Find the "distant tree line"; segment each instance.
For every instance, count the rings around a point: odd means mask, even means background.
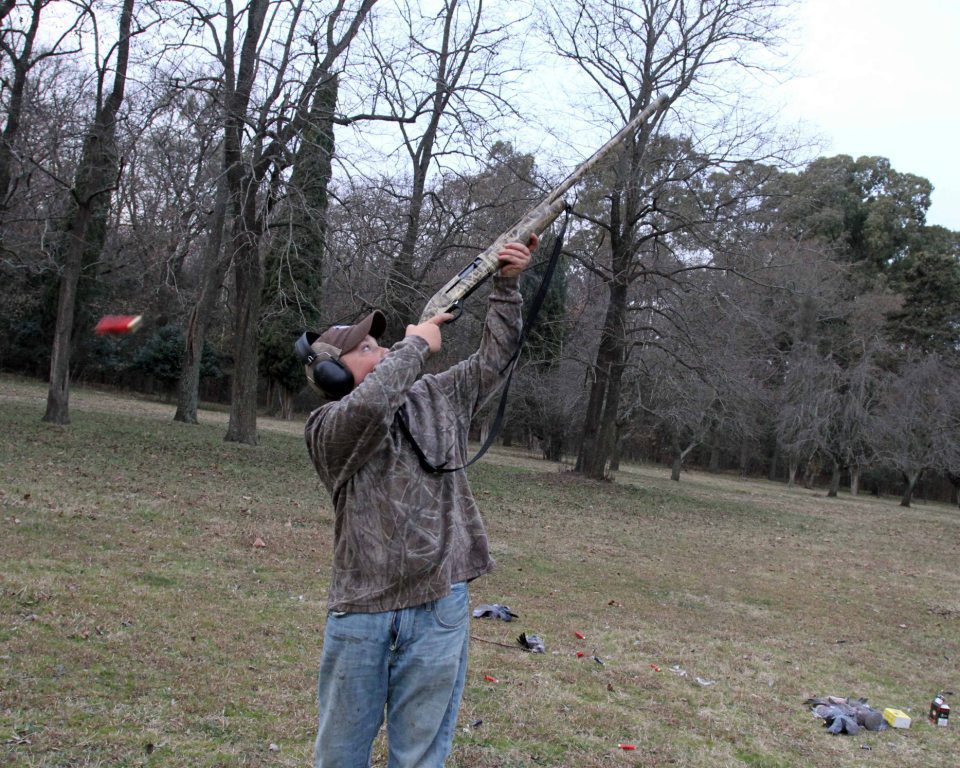
[[[316,404],[290,348],[297,335],[382,307],[395,341],[432,293],[564,175],[556,162],[519,149],[503,127],[536,122],[516,84],[526,82],[524,41],[541,41],[547,57],[583,86],[580,105],[597,127],[590,151],[660,95],[670,103],[578,188],[557,275],[520,361],[501,440],[534,448],[589,478],[605,478],[625,459],[665,462],[677,481],[688,466],[860,492],[949,497],[960,483],[960,234],[926,223],[932,184],[879,158],[839,156],[789,163],[801,150],[737,107],[737,72],[755,69],[778,44],[782,0],[624,4],[609,0],[558,0],[544,13],[518,19],[515,5],[466,0],[249,0],[241,4],[200,0],[9,0],[0,5],[0,304],[0,368],[49,380],[46,421],[69,424],[69,382],[83,380],[162,393],[176,402],[175,420],[195,424],[201,398],[220,400],[231,407],[226,439],[256,444],[258,411],[289,417]],[[446,337],[438,367],[472,351],[478,341],[485,302],[475,297]],[[90,332],[98,316],[109,313],[144,314],[144,329],[130,337],[104,338]],[[555,234],[549,231],[522,288],[531,296]]]

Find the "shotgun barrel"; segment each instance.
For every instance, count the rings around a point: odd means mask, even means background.
[[[424,322],[442,313],[455,311],[464,299],[497,270],[499,253],[507,243],[514,242],[528,243],[533,234],[540,235],[568,206],[563,196],[590,171],[594,166],[655,113],[667,105],[669,99],[661,97],[650,104],[633,118],[615,135],[591,156],[576,168],[543,199],[510,228],[498,237],[490,246],[443,286],[427,303],[418,322]]]

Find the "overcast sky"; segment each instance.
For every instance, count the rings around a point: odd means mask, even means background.
[[[888,157],[896,170],[926,177],[935,186],[927,222],[960,231],[960,0],[802,0],[796,11],[797,20],[793,68],[797,75],[794,79],[773,89],[784,105],[783,118],[806,121],[808,129],[824,137],[823,154],[876,155]]]

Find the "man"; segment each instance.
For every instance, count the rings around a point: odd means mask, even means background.
[[[377,310],[353,326],[334,326],[314,341],[306,375],[331,400],[311,414],[304,428],[308,449],[321,480],[332,496],[335,513],[333,567],[318,687],[319,723],[315,755],[316,768],[366,768],[386,709],[390,768],[434,768],[442,765],[451,747],[466,672],[469,616],[468,582],[494,568],[482,519],[463,471],[432,472],[428,465],[457,469],[466,463],[469,425],[481,406],[502,384],[521,329],[521,298],[517,288],[519,275],[530,262],[530,247],[512,242],[501,251],[479,351],[442,373],[420,376],[427,358],[441,349],[441,325],[453,317],[445,314],[406,329],[406,337],[388,350],[377,344],[387,323]]]

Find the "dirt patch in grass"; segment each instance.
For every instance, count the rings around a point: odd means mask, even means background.
[[[692,472],[673,484],[664,468],[627,466],[613,483],[584,482],[562,468],[513,450],[495,450],[470,473],[486,517],[499,569],[472,585],[472,603],[504,602],[521,615],[516,622],[474,620],[469,677],[450,766],[485,768],[512,766],[948,766],[960,749],[956,727],[934,729],[923,717],[934,692],[958,689],[960,516],[954,508],[924,503],[904,510],[893,500],[825,496],[820,492]],[[301,766],[309,764],[315,717],[315,676],[324,622],[332,527],[329,502],[310,469],[298,424],[261,420],[261,445],[254,448],[223,443],[224,414],[203,411],[197,428],[172,423],[172,406],[79,389],[71,395],[74,423],[65,429],[42,424],[43,385],[0,378],[0,502],[5,564],[0,572],[0,764],[31,766]],[[867,696],[875,706],[897,706],[915,717],[911,730],[831,738],[802,706],[804,697],[826,694]],[[515,643],[520,631],[542,636],[547,653],[527,654]],[[373,764],[386,763],[382,739]]]

